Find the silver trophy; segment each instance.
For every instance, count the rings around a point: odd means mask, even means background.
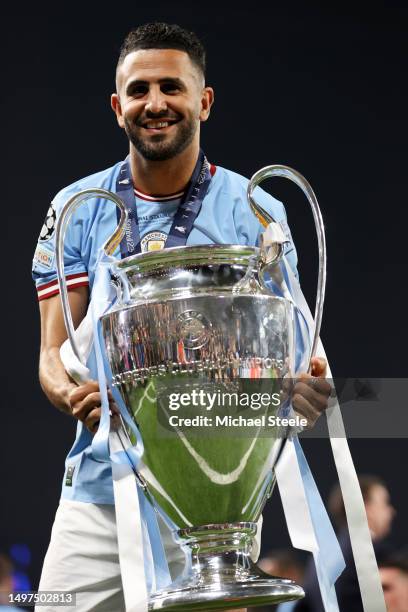
[[[280,402],[267,408],[268,418],[284,414],[290,399],[286,382],[294,376],[295,336],[295,317],[293,301],[287,289],[280,264],[286,240],[282,227],[254,201],[254,189],[265,177],[282,176],[294,181],[304,192],[312,208],[319,243],[319,270],[312,355],[315,351],[320,330],[325,284],[325,243],[322,219],[315,195],[306,180],[293,169],[278,165],[266,167],[255,174],[248,185],[248,203],[264,227],[260,248],[238,245],[210,245],[172,248],[129,257],[112,263],[111,273],[117,292],[117,301],[101,319],[106,354],[112,374],[111,385],[117,389],[143,440],[143,453],[137,479],[151,502],[170,527],[187,557],[184,573],[163,590],[150,594],[149,605],[150,610],[218,610],[279,603],[300,598],[304,595],[303,589],[290,580],[265,574],[250,559],[259,517],[275,483],[274,468],[291,430],[282,426],[262,427],[257,420],[250,425],[232,426],[242,415],[238,404],[221,402],[219,398],[249,396],[256,391],[280,397]],[[126,207],[115,194],[97,188],[78,193],[65,204],[57,223],[57,265],[65,320],[69,339],[78,358],[63,267],[64,237],[70,216],[80,203],[90,198],[105,198],[114,202],[122,212],[118,228],[104,246],[106,254],[112,254],[123,236],[127,217]],[[184,410],[174,409],[175,398],[200,398],[197,403],[182,402]],[[218,397],[216,407],[209,411],[206,400]],[[197,426],[188,426],[188,416]]]

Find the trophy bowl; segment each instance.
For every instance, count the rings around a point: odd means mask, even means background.
[[[130,257],[113,264],[111,269],[117,288],[118,298],[113,308],[101,318],[102,331],[113,384],[118,390],[143,442],[143,452],[138,472],[146,493],[174,533],[186,556],[185,573],[164,590],[151,594],[149,605],[152,610],[223,609],[282,602],[301,597],[303,590],[288,579],[270,577],[255,566],[250,557],[260,513],[275,484],[273,469],[285,442],[288,428],[266,424],[286,411],[289,403],[285,382],[292,376],[295,343],[293,302],[272,293],[263,277],[274,264],[264,265],[258,248],[235,245],[206,245],[193,247],[179,247]]]

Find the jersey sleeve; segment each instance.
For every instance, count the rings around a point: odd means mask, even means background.
[[[71,194],[60,192],[53,201],[47,212],[46,217],[39,236],[33,259],[32,274],[36,287],[39,301],[50,297],[59,293],[56,266],[56,256],[55,233],[57,217],[63,205]],[[81,256],[82,229],[81,223],[71,220],[65,236],[64,253],[64,269],[68,290],[81,286],[87,286],[89,282],[86,264]]]

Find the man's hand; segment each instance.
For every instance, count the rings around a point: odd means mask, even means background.
[[[56,295],[40,302],[41,328],[40,375],[41,386],[52,404],[67,414],[71,415],[83,423],[91,433],[95,433],[98,427],[101,415],[101,397],[98,382],[92,380],[77,386],[66,372],[60,357],[60,347],[67,336],[62,312],[60,296]],[[79,287],[70,291],[68,295],[74,324],[76,328],[86,314],[88,300],[88,287]],[[109,405],[114,427],[120,424],[119,411],[110,392],[108,390]]]
[[[93,435],[97,430],[101,416],[101,397],[98,382],[92,380],[72,389],[69,394],[68,399],[72,414],[76,418],[83,423]],[[108,391],[109,405],[112,415],[118,415],[119,411],[114,401],[110,391]]]
[[[314,357],[311,361],[311,374],[303,373],[298,376],[297,381],[293,389],[292,396],[292,406],[296,412],[307,419],[308,423],[308,428],[312,428],[319,417],[328,407],[328,400],[330,396],[332,388],[326,379],[327,368],[327,364],[326,360],[320,357]]]

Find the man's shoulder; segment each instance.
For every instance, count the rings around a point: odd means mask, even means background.
[[[70,197],[76,193],[85,189],[98,188],[114,191],[117,176],[123,162],[121,161],[108,168],[97,172],[77,180],[63,188],[54,196],[53,201],[54,208],[57,208],[65,202]]]
[[[239,190],[245,192],[249,183],[249,179],[236,172],[221,166],[217,165],[214,177],[221,186],[223,190]]]
[[[214,177],[215,179],[214,184],[222,193],[227,194],[232,198],[238,198],[248,204],[247,199],[247,190],[250,179],[238,173],[218,165]],[[280,219],[286,216],[283,204],[260,187],[257,187],[254,191],[254,197],[258,203],[274,216],[276,216]]]

